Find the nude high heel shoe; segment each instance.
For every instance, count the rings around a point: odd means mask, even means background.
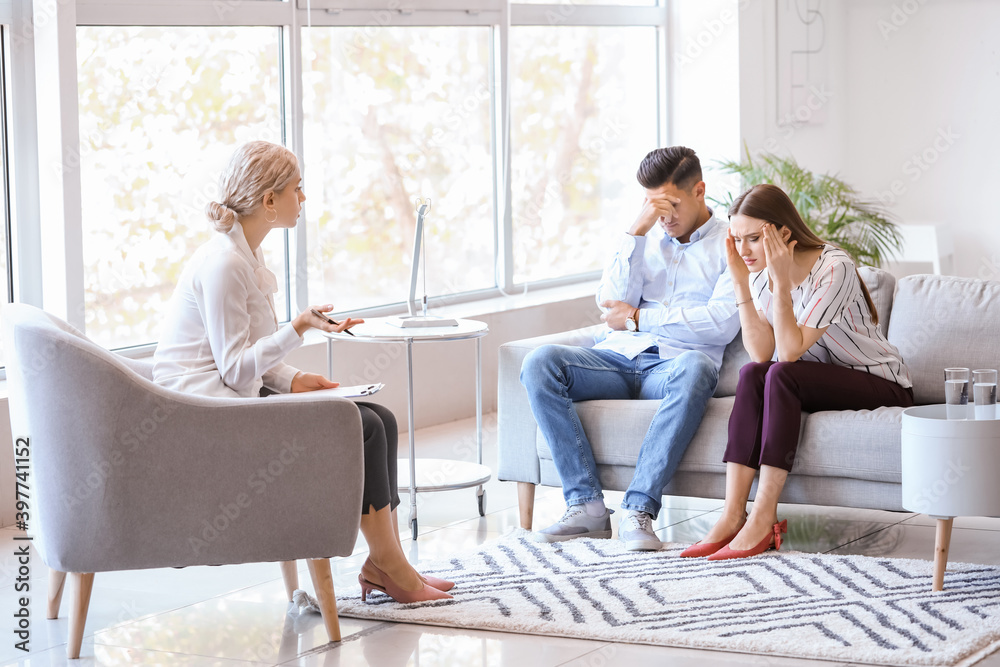
[[[441,591],[446,592],[454,588],[455,584],[454,582],[427,575],[424,575],[418,572],[418,574],[424,582]],[[367,579],[372,578],[366,574],[366,569],[370,570],[375,567],[369,556],[361,568],[361,574]]]
[[[382,578],[382,585],[376,584],[366,579],[363,574],[358,574],[358,581],[361,586],[362,602],[366,601],[367,595],[373,590],[378,590],[391,597],[398,602],[405,603],[410,603],[440,600],[451,600],[452,596],[425,583],[422,589],[414,591],[408,591],[399,587],[392,579],[371,562],[370,567]]]

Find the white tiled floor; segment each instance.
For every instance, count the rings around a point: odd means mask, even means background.
[[[276,564],[249,565],[123,572],[97,574],[79,665],[167,664],[188,666],[295,665],[306,667],[388,667],[503,666],[530,667],[630,665],[715,666],[758,665],[785,666],[806,664],[830,666],[834,663],[513,634],[341,619],[343,643],[329,644],[319,615],[288,617],[280,571]],[[934,521],[922,515],[837,508],[782,506],[780,515],[790,518],[787,546],[796,550],[930,559],[934,549]],[[405,549],[412,562],[434,560],[497,537],[518,525],[516,485],[493,480],[487,484],[487,517],[478,517],[474,489],[418,495],[420,539],[413,543],[406,525],[401,526]],[[31,654],[15,650],[8,630],[0,644],[0,663],[39,666],[65,665],[67,594],[61,619],[45,621],[47,570],[35,553],[31,567]],[[666,541],[691,542],[700,539],[720,508],[722,501],[671,497],[656,523],[658,534]],[[1000,565],[1000,519],[957,518],[951,546],[951,560]],[[440,458],[471,457],[475,420],[464,420],[418,431],[419,455]],[[17,603],[14,529],[0,529],[0,617],[11,619]],[[535,524],[542,527],[559,517],[564,508],[560,490],[540,487],[536,493]],[[360,539],[353,557],[333,560],[335,586],[354,584],[367,547]],[[485,418],[484,463],[495,470],[495,414]],[[1000,667],[1000,651],[978,663],[978,667]],[[300,582],[311,590],[305,563],[300,561]],[[405,523],[409,499],[404,495],[399,517]],[[616,506],[622,495],[610,493],[608,505]]]

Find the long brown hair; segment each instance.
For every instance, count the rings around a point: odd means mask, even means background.
[[[787,228],[790,232],[789,241],[796,240],[795,250],[804,249],[820,249],[825,245],[838,246],[820,238],[806,225],[791,199],[780,187],[766,183],[753,186],[738,196],[729,209],[729,217],[739,214],[768,222],[779,228]],[[865,283],[855,269],[857,276],[874,324],[878,324],[878,313],[870,293]]]

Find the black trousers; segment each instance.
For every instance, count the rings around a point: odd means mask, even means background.
[[[372,403],[356,402],[362,416],[364,447],[364,477],[362,514],[368,514],[373,507],[376,512],[388,506],[394,510],[400,503],[397,485],[397,460],[398,438],[397,422],[392,412],[386,407]]]

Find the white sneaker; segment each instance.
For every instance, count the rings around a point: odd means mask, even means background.
[[[607,509],[602,517],[593,517],[587,514],[582,505],[573,505],[568,508],[560,520],[554,524],[535,533],[533,537],[534,541],[550,543],[579,538],[597,538],[608,539],[612,537],[612,529],[610,519],[613,510]]]
[[[630,510],[619,526],[619,539],[625,543],[626,550],[632,551],[661,550],[662,544],[652,530],[652,518],[650,514],[634,510]]]

